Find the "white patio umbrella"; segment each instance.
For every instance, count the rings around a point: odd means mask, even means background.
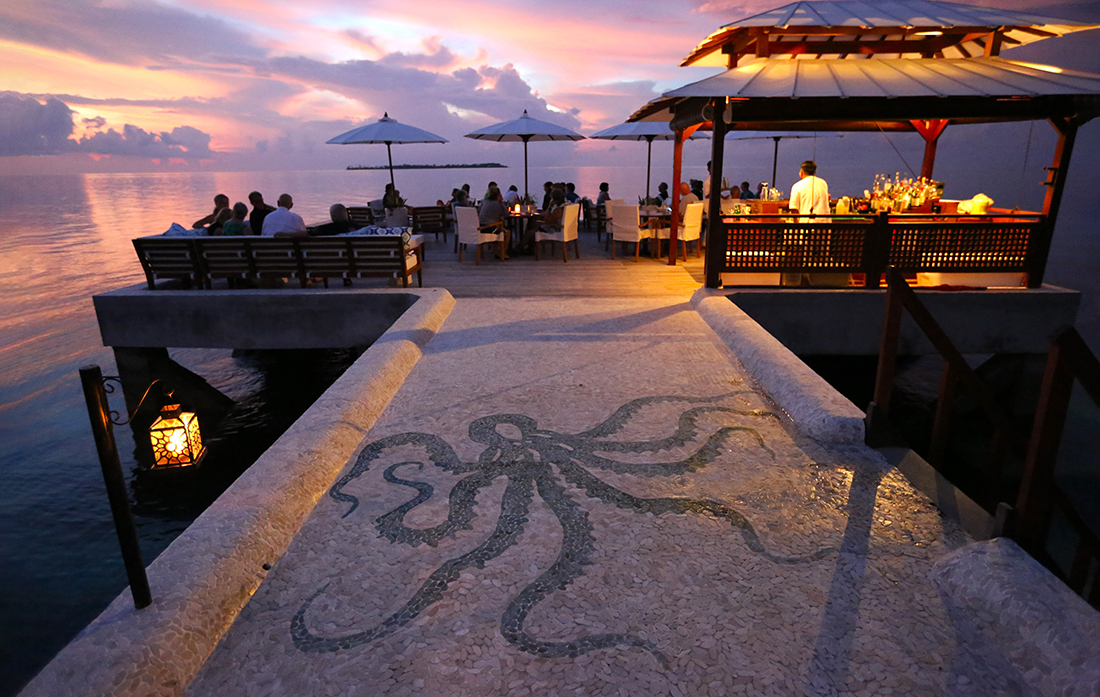
[[[492,125],[475,131],[464,136],[473,139],[490,140],[496,142],[513,142],[522,141],[524,145],[524,163],[525,197],[528,193],[528,171],[527,142],[532,141],[559,141],[564,140],[577,141],[586,137],[558,125],[530,117],[525,109],[523,115],[517,119]]]
[[[656,121],[643,121],[639,122],[629,122],[616,125],[598,132],[589,137],[594,139],[647,141],[647,175],[646,198],[649,198],[650,189],[651,157],[652,141],[657,140],[671,140],[675,138],[675,132],[670,130],[668,122]],[[691,135],[689,139],[709,139],[710,135],[697,131]]]
[[[798,134],[793,132],[782,132],[776,131],[758,132],[754,135],[749,136],[739,135],[745,132],[731,131],[726,136],[727,140],[774,140],[773,170],[771,186],[776,187],[777,166],[779,143],[781,139],[797,139],[843,137],[841,134],[831,133]]]
[[[424,143],[448,143],[446,139],[425,130],[404,124],[390,118],[387,111],[383,118],[374,123],[359,127],[326,141],[327,144],[386,144],[392,185],[396,189],[394,182],[391,144]]]

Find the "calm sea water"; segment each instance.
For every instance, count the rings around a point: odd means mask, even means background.
[[[323,172],[127,174],[24,177],[0,176],[0,300],[0,598],[0,695],[12,694],[127,585],[76,372],[82,364],[99,363],[107,375],[115,372],[111,351],[101,346],[91,300],[92,295],[144,280],[129,240],[164,230],[174,221],[186,225],[210,211],[214,193],[223,192],[236,202],[256,188],[271,202],[283,191],[294,194],[297,209],[308,222],[324,220],[330,203],[362,204],[379,195],[389,175],[381,171],[327,171]],[[228,439],[258,430],[286,428],[285,418],[264,407],[294,397],[308,405],[355,355],[312,355],[310,370],[292,372],[271,353],[234,356],[230,351],[172,350],[172,357],[236,401],[238,406],[211,430],[207,440]],[[203,465],[211,474],[183,500],[134,475],[132,434],[124,427],[115,430],[129,478],[146,564],[165,548],[255,453],[256,445],[241,441],[229,463]],[[1095,223],[1100,217],[1100,201],[1079,175],[1055,237],[1048,281],[1085,290],[1080,324],[1093,346],[1100,346],[1100,281],[1095,271],[1100,245]],[[522,170],[513,169],[397,171],[397,186],[413,205],[432,203],[466,181],[479,197],[490,179],[522,186]],[[600,181],[610,181],[612,192],[629,200],[645,191],[644,147],[629,149],[629,158],[642,166],[531,169],[532,188],[545,179],[576,182],[579,193],[595,197]],[[771,144],[767,143],[755,165],[737,174],[755,182],[770,178]],[[850,168],[851,186],[833,185],[841,194],[870,180],[876,167]],[[702,179],[706,148],[693,145],[697,161],[684,176]],[[796,163],[804,154],[793,151],[787,158]]]

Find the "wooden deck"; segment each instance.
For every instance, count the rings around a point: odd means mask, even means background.
[[[429,236],[425,241],[424,287],[445,287],[454,297],[519,297],[524,296],[597,297],[640,297],[689,296],[703,284],[703,261],[689,248],[687,264],[679,259],[676,266],[669,266],[667,257],[655,260],[645,255],[645,245],[638,263],[634,262],[633,245],[627,245],[630,254],[624,260],[621,245],[616,251],[616,259],[612,260],[602,241],[598,242],[595,233],[581,230],[580,235],[580,260],[576,259],[571,249],[568,263],[562,262],[560,244],[555,247],[556,255],[550,255],[549,246],[544,247],[542,260],[536,261],[534,256],[515,256],[506,261],[496,260],[490,246],[484,247],[481,265],[475,265],[472,247],[463,253],[463,261],[459,263],[457,254],[453,252],[453,238],[449,235],[446,243]]]

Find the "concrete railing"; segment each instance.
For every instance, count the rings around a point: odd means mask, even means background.
[[[692,305],[731,350],[762,387],[807,436],[824,442],[842,444],[862,444],[864,440],[864,413],[724,295],[714,295],[713,291],[699,290],[692,298]]]
[[[154,604],[136,611],[127,589],[43,669],[22,692],[23,697],[181,695],[264,578],[267,570],[281,555],[340,470],[356,456],[364,438],[419,359],[424,345],[434,336],[453,307],[455,301],[445,289],[405,290],[420,297],[250,468],[147,568]]]

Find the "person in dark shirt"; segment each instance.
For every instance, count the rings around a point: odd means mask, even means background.
[[[193,229],[207,229],[209,235],[220,234],[221,225],[224,220],[218,221],[219,217],[223,211],[229,210],[229,198],[223,194],[217,194],[214,198],[215,207],[212,213],[200,219],[193,224]],[[226,220],[230,216],[226,216]]]
[[[312,236],[327,236],[345,234],[358,228],[351,221],[347,209],[343,204],[336,203],[330,207],[330,214],[331,222],[327,223],[308,229],[308,233]]]
[[[565,184],[565,197],[567,202],[572,203],[576,203],[580,198],[575,191],[575,185],[572,181]]]
[[[749,181],[743,181],[740,186],[739,198],[743,200],[752,199],[758,198],[756,194],[751,191]]]
[[[550,206],[551,202],[551,192],[554,185],[552,181],[548,181],[544,183],[544,196],[542,204],[542,210],[548,210]]]
[[[249,201],[253,207],[251,214],[249,216],[249,225],[251,229],[251,235],[262,235],[263,222],[267,215],[276,209],[264,202],[262,194],[257,191],[253,191],[248,195]]]
[[[658,190],[656,198],[660,201],[661,205],[667,205],[670,199],[670,195],[668,189],[668,184],[665,182],[661,182],[658,187]]]

